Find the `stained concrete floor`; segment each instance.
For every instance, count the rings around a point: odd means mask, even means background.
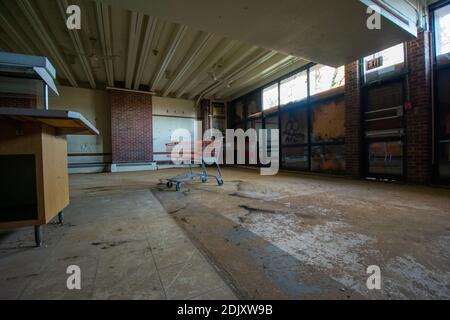
[[[36,249],[31,248],[33,238],[30,229],[0,235],[0,298],[210,298],[291,299],[450,299],[450,190],[420,186],[412,186],[285,173],[272,177],[262,177],[254,170],[225,168],[224,173],[225,186],[219,187],[215,182],[186,184],[180,193],[166,188],[164,179],[184,171],[179,169],[163,170],[155,172],[82,175],[71,175],[71,204],[66,213],[65,226],[51,225],[46,228],[46,248]],[[65,290],[65,268],[69,264],[80,264],[84,274],[85,291],[75,292]],[[381,290],[368,290],[366,269],[371,264],[381,268]]]
[[[236,299],[235,294],[222,279],[214,268],[196,248],[148,189],[124,190],[107,192],[106,189],[85,187],[93,183],[102,185],[105,181],[117,181],[120,186],[122,177],[114,175],[91,175],[87,176],[71,176],[71,204],[65,211],[65,221],[62,226],[56,223],[45,226],[44,233],[44,247],[34,248],[34,238],[32,228],[25,228],[18,231],[0,233],[0,299]],[[68,290],[66,284],[68,276],[67,267],[71,265],[78,265],[81,270],[81,290]]]

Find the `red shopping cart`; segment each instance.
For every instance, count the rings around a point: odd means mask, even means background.
[[[220,154],[216,151],[222,149],[222,140],[216,140],[202,141],[196,141],[192,143],[191,141],[183,142],[174,142],[166,144],[166,150],[170,155],[172,162],[187,164],[189,168],[187,173],[173,177],[167,179],[167,187],[172,189],[175,185],[176,191],[180,191],[183,183],[199,181],[205,183],[210,179],[215,179],[218,185],[221,186],[224,184],[220,168],[219,159]],[[218,175],[210,175],[207,170],[207,164],[210,165],[216,166]],[[193,169],[193,165],[200,165],[200,171],[196,173]],[[212,151],[210,154],[205,154],[205,149],[207,148]]]

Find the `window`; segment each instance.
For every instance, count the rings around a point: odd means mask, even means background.
[[[377,79],[381,76],[391,75],[393,71],[394,72],[402,71],[404,66],[404,61],[405,57],[404,52],[404,45],[403,43],[371,55],[364,58],[364,65],[365,81],[371,81]]]
[[[369,172],[373,174],[388,175],[401,175],[403,172],[403,142],[399,141],[390,141],[386,142],[374,142],[369,144]]]
[[[316,65],[310,69],[310,85],[311,95],[312,95],[327,91],[331,89],[337,88],[345,84],[345,70],[344,66],[337,68],[330,67],[322,65]]]
[[[309,151],[308,147],[297,147],[293,148],[282,148],[282,164],[284,168],[289,169],[308,170],[309,166]]]
[[[325,145],[323,146],[316,146],[312,147],[311,152],[311,170],[315,172],[336,172],[336,173],[345,171],[345,145]]]
[[[438,62],[442,62],[443,58],[445,58],[443,55],[450,53],[450,5],[448,5],[435,11],[435,25],[436,31],[435,29],[436,41],[436,54],[438,57]]]
[[[339,142],[344,140],[345,136],[345,100],[343,99],[333,100],[333,101],[312,106],[312,125],[311,138],[312,142]]]
[[[307,71],[303,71],[292,76],[280,82],[280,102],[282,106],[291,102],[299,101],[307,97],[307,90],[308,92],[307,83]]]
[[[245,99],[247,107],[247,112],[248,116],[250,116],[257,113],[261,111],[261,91],[257,90],[253,92],[246,95]]]
[[[275,84],[264,89],[263,90],[263,110],[266,110],[276,106],[278,106],[278,83]]]
[[[287,146],[289,145],[304,144],[308,144],[308,111],[306,107],[300,108],[295,108],[295,110],[287,111],[283,112],[281,118],[281,130],[282,144]]]
[[[244,120],[244,103],[242,99],[241,100],[235,101],[233,104],[233,123],[238,123]]]

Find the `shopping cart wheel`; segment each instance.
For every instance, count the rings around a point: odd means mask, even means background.
[[[180,192],[181,186],[178,182],[176,185],[176,189],[177,193],[179,190]]]
[[[169,189],[173,187],[173,183],[170,181],[168,181],[167,184],[166,184]]]
[[[202,175],[201,177],[200,175],[200,179],[202,183],[208,182],[207,181],[207,176]]]
[[[220,177],[216,177],[217,182],[219,186],[221,186],[225,183],[224,182]]]

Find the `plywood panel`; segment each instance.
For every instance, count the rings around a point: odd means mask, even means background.
[[[7,155],[31,154],[35,155],[36,167],[36,179],[38,203],[38,220],[13,222],[4,223],[0,224],[0,229],[6,229],[47,223],[69,204],[68,170],[67,167],[67,143],[65,137],[59,136],[55,136],[55,128],[39,123],[16,123],[9,121],[0,121],[0,154]]]
[[[42,130],[42,155],[44,190],[45,212],[45,222],[47,223],[69,204],[68,170],[67,161],[67,142],[65,137],[55,136],[55,129],[49,126],[43,125]]]

